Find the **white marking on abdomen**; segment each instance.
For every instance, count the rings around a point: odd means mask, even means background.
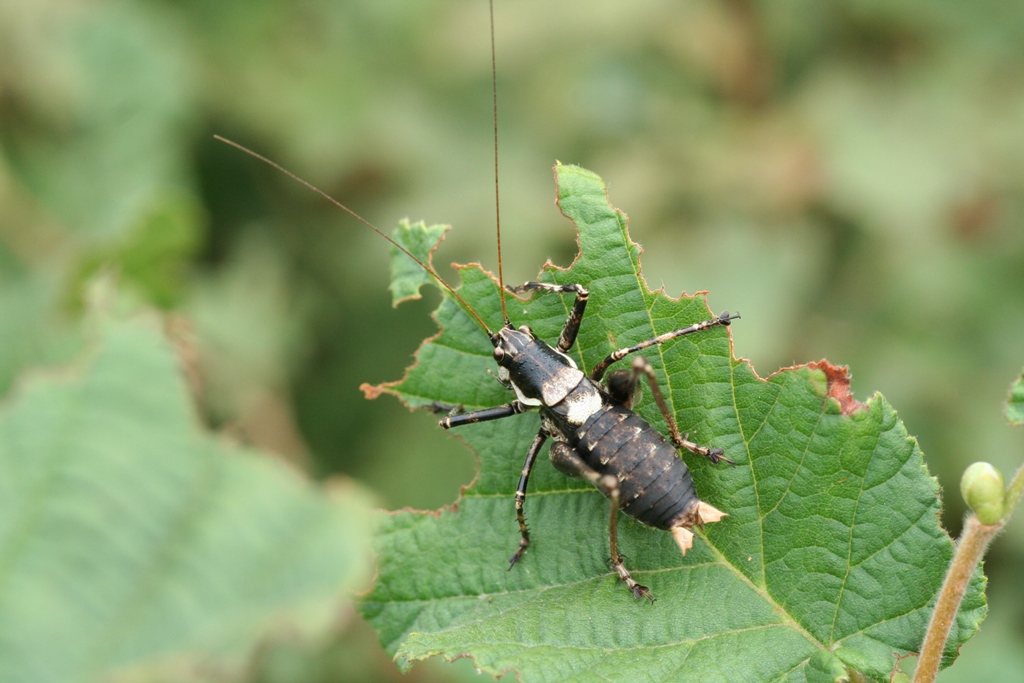
[[[566,419],[570,424],[577,425],[581,425],[602,407],[602,402],[601,397],[597,390],[591,387],[584,389],[581,387],[566,397],[567,409]]]

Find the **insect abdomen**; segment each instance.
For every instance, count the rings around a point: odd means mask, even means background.
[[[667,529],[683,524],[688,527],[694,522],[699,499],[694,489],[691,474],[675,448],[661,433],[635,413],[620,404],[606,403],[577,430],[573,445],[581,456],[599,473],[615,475],[620,483],[621,509],[627,514],[643,523],[656,528]]]

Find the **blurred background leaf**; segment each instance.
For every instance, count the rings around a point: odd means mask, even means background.
[[[374,525],[366,494],[341,480],[321,491],[277,459],[231,447],[201,432],[172,349],[153,318],[131,322],[91,321],[101,328],[87,360],[77,372],[35,374],[17,387],[0,414],[0,623],[0,681],[41,683],[107,680],[167,680],[201,671],[229,677],[245,670],[257,646],[285,634],[322,634],[355,617],[349,595],[366,585],[371,574],[367,549]]]
[[[454,225],[436,261],[478,260],[494,268],[487,7],[483,0],[225,0],[221,2],[2,0],[0,9],[0,392],[24,368],[74,359],[82,343],[76,324],[84,283],[99,269],[113,269],[138,298],[183,314],[183,334],[193,338],[205,420],[288,457],[317,476],[346,472],[377,491],[386,507],[434,508],[453,501],[475,471],[474,457],[424,414],[410,414],[392,401],[363,402],[358,385],[399,376],[420,339],[436,330],[427,314],[437,299],[389,307],[386,244],[308,192],[210,138],[215,132],[237,139],[296,170],[387,230],[403,217]],[[671,292],[709,290],[711,308],[742,311],[735,347],[763,376],[781,366],[825,357],[851,367],[859,399],[881,390],[919,440],[929,466],[948,490],[979,453],[1005,472],[1018,466],[1021,438],[1000,416],[1006,378],[1020,371],[1024,313],[1024,6],[1006,2],[672,0],[497,0],[503,213],[508,281],[529,280],[548,256],[565,265],[574,251],[572,231],[554,210],[550,169],[556,158],[598,171],[634,220],[649,283]],[[1012,642],[1024,636],[1024,600],[1017,590],[1024,553],[1023,525],[1013,523],[986,560],[991,618],[942,680],[951,681],[1006,657],[1002,680],[1024,680],[1020,663],[987,642]],[[342,639],[268,658],[281,673],[313,651],[322,677],[338,659],[361,657],[370,680],[394,671],[391,664]],[[958,496],[947,497],[943,520],[955,535],[964,510]]]

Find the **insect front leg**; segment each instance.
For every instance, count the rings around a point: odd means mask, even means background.
[[[654,603],[654,599],[646,586],[641,585],[633,579],[617,549],[617,522],[620,504],[619,482],[614,475],[602,475],[591,467],[573,448],[563,441],[555,441],[550,448],[550,458],[556,469],[571,477],[587,480],[604,493],[610,500],[609,540],[611,557],[610,565],[627,585],[637,600],[645,597]]]
[[[589,291],[582,286],[574,283],[563,285],[535,282],[528,282],[516,287],[507,287],[508,291],[518,294],[528,291],[541,291],[558,293],[575,292],[576,296],[573,308],[562,330],[557,347],[561,352],[566,352],[572,348],[578,334],[589,295]]]
[[[500,406],[464,413],[455,412],[458,407],[437,403],[431,404],[430,409],[436,412],[446,412],[450,410],[449,415],[439,420],[439,424],[442,428],[447,429],[464,425],[494,420],[512,416],[526,411],[528,407],[523,405],[520,401],[515,400],[509,403]]]
[[[529,532],[525,520],[523,508],[529,476],[534,465],[537,455],[547,436],[546,432],[542,429],[535,437],[528,450],[527,455],[515,495],[515,508],[521,536],[519,547],[509,560],[509,571],[521,558],[530,543]]]

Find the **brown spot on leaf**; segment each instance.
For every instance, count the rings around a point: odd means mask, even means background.
[[[820,370],[825,374],[827,381],[827,388],[826,395],[838,401],[843,415],[849,415],[867,406],[856,400],[850,390],[850,378],[847,366],[837,366],[830,363],[826,360],[810,363],[808,367]]]
[[[388,393],[387,384],[378,385],[374,385],[367,383],[362,383],[359,388],[364,393],[364,397],[368,400],[374,400],[384,393]]]

